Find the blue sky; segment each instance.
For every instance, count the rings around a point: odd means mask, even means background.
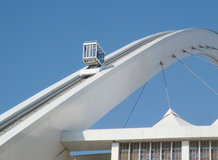
[[[218,4],[218,0],[192,0],[175,1],[171,0],[156,0],[112,1],[114,0],[106,1],[98,0],[86,1],[66,0],[60,1],[54,0],[50,1],[44,0],[0,0],[0,76],[0,113],[2,113],[63,78],[85,66],[81,59],[82,55],[82,42],[90,40],[98,40],[105,51],[108,54],[133,41],[146,36],[163,31],[197,27],[211,29],[218,32],[218,12],[217,8]],[[179,64],[175,64],[166,70],[167,80],[172,107],[182,118],[194,124],[201,125],[209,125],[218,118],[218,98],[183,67]],[[167,110],[167,102],[163,82],[162,75],[158,74],[148,83],[136,108],[126,127],[138,127],[151,126],[159,120]],[[117,121],[115,120],[122,109],[122,103],[108,114],[103,119],[93,126],[93,128],[101,128],[122,127],[125,122],[132,107],[140,91],[136,91],[130,98],[128,104]],[[188,65],[206,81],[217,91],[218,87],[217,83],[218,79],[216,67],[191,57],[183,60]]]

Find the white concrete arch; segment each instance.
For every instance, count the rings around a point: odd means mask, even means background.
[[[181,59],[190,55],[183,52],[185,50],[195,54],[201,54],[210,60],[216,65],[218,65],[218,38],[217,33],[207,29],[185,29],[187,30],[172,31],[149,36],[134,42],[112,53],[106,57],[106,61],[107,67],[103,70],[90,78],[82,80],[75,85],[34,112],[12,128],[3,133],[0,137],[0,159],[9,160],[36,160],[40,159],[45,160],[51,160],[55,158],[62,149],[60,142],[60,137],[62,132],[68,130],[80,131],[88,128],[118,104],[129,95],[154,76],[161,71],[160,62],[161,60],[166,68],[177,61],[171,56],[174,54]],[[44,90],[0,116],[0,122],[4,122],[11,117],[27,106],[43,98],[43,96],[47,96],[79,75],[78,71]],[[114,61],[110,63],[108,62],[115,57],[119,57]],[[125,52],[129,53],[124,55]],[[125,56],[120,56],[122,54]]]

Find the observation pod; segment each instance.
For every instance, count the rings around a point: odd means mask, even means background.
[[[105,52],[103,50],[100,46],[98,42],[96,41],[91,41],[83,43],[83,60],[86,64],[87,66],[92,67],[96,66],[98,67],[103,65],[104,61]]]

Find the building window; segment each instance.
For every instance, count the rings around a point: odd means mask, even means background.
[[[120,160],[128,160],[128,157],[129,145],[128,143],[122,143],[124,144],[120,144]]]
[[[119,160],[181,160],[181,142],[144,142],[140,143],[120,143],[120,151]]]
[[[151,160],[160,160],[160,143],[158,142],[152,142],[151,153]]]
[[[218,160],[218,141],[190,141],[189,148],[190,146],[190,160],[214,160]],[[211,156],[211,159],[210,158]]]
[[[181,156],[182,158],[181,153],[181,144],[182,146],[181,142],[173,142],[172,147],[172,160],[181,160]]]
[[[141,160],[149,160],[149,156],[150,152],[149,153],[150,147],[150,143],[149,142],[147,143],[141,143]]]
[[[203,160],[210,160],[210,156],[209,153],[210,155],[209,150],[210,150],[209,145],[209,141],[201,141],[200,144],[200,159]]]
[[[218,160],[218,141],[212,141],[211,144],[211,160]]]
[[[178,142],[152,142],[132,143],[120,143],[120,151],[119,160],[181,160],[182,158],[182,145],[181,141],[176,141]],[[190,160],[218,160],[218,141],[190,141],[189,144],[189,152]]]
[[[170,160],[171,158],[171,142],[163,142],[162,145],[162,160]]]
[[[131,150],[130,154],[131,156],[131,160],[139,160],[139,143],[132,143],[131,146]]]
[[[198,156],[199,152],[198,154],[199,146],[199,142],[197,141],[190,141],[189,147],[191,148],[189,148],[190,152],[190,160],[198,160]]]

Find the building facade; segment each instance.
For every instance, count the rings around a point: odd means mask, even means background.
[[[83,151],[100,150],[111,150],[111,154],[106,154],[84,155],[74,156],[70,158],[76,160],[80,160],[97,159],[108,160],[109,158],[112,160],[218,160],[218,121],[216,121],[210,126],[196,126],[185,121],[173,111],[170,108],[168,111],[159,122],[150,128],[112,129],[108,129],[88,130],[81,132],[65,132],[62,136],[62,144],[72,151],[78,151],[85,150]]]

